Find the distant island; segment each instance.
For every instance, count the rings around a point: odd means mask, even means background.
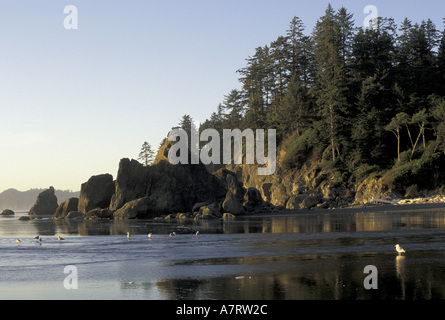
[[[46,189],[41,189],[37,188],[24,191],[20,191],[12,188],[4,191],[0,193],[0,211],[7,209],[12,210],[16,212],[27,212],[32,207],[35,202],[38,195]],[[62,202],[72,197],[79,197],[80,191],[74,192],[70,190],[56,190],[55,192],[57,196]]]

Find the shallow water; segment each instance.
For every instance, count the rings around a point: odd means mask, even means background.
[[[160,299],[165,300],[188,299],[241,299],[245,300],[270,299],[445,299],[445,212],[441,210],[359,212],[352,210],[345,212],[304,213],[289,215],[254,217],[244,217],[231,222],[171,223],[139,220],[127,221],[54,221],[48,218],[29,221],[17,221],[19,214],[13,217],[0,217],[0,299]],[[363,285],[366,275],[363,268],[373,264],[378,270],[378,289],[366,290]],[[64,281],[70,274],[63,271],[68,264],[77,267],[78,288],[69,290],[64,288]],[[397,242],[408,252],[399,256],[393,247]],[[40,244],[34,238],[38,234],[44,239]],[[59,234],[66,239],[61,242],[56,239]],[[169,235],[173,230],[177,234],[173,239]],[[23,241],[19,245],[15,241],[17,236]],[[153,233],[153,239],[146,237],[149,232]],[[130,241],[126,236],[127,231],[131,233]],[[194,236],[199,229],[200,237]]]

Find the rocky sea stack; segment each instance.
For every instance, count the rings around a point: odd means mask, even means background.
[[[39,194],[35,203],[29,211],[29,215],[53,215],[55,212],[58,206],[57,199],[54,188],[52,186],[48,189],[44,191]]]

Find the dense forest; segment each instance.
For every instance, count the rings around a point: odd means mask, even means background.
[[[407,18],[399,25],[391,18],[377,18],[369,28],[356,27],[351,13],[344,8],[335,11],[330,4],[310,34],[306,31],[303,22],[297,16],[292,20],[286,33],[267,45],[255,49],[255,54],[246,58],[246,66],[237,71],[240,76],[240,89],[234,89],[225,96],[223,101],[206,121],[201,125],[200,129],[213,128],[219,130],[230,128],[277,128],[277,143],[287,152],[279,165],[285,170],[299,170],[305,163],[316,161],[340,173],[338,183],[355,184],[371,174],[387,174],[388,184],[432,188],[444,178],[445,166],[445,32],[438,29],[430,19],[415,24]],[[181,123],[186,128],[190,128],[191,117],[185,115]],[[425,174],[432,175],[425,180]]]

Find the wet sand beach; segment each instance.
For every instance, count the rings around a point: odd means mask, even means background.
[[[282,300],[383,299],[387,300],[444,299],[445,255],[445,206],[440,204],[394,206],[386,205],[330,210],[323,209],[261,214],[241,216],[232,221],[177,221],[139,220],[117,221],[54,221],[48,217],[27,221],[18,221],[19,213],[14,217],[0,217],[0,251],[2,255],[0,262],[0,299],[120,299],[183,300],[196,299]],[[364,282],[368,274],[363,272],[367,266],[376,266],[378,289],[365,289]],[[67,289],[65,285],[72,274],[63,272],[67,266],[75,266],[77,273],[77,289]],[[397,254],[394,245],[399,244],[407,251],[403,254]],[[38,234],[44,239],[39,243],[34,239]],[[66,239],[58,242],[57,235]]]

